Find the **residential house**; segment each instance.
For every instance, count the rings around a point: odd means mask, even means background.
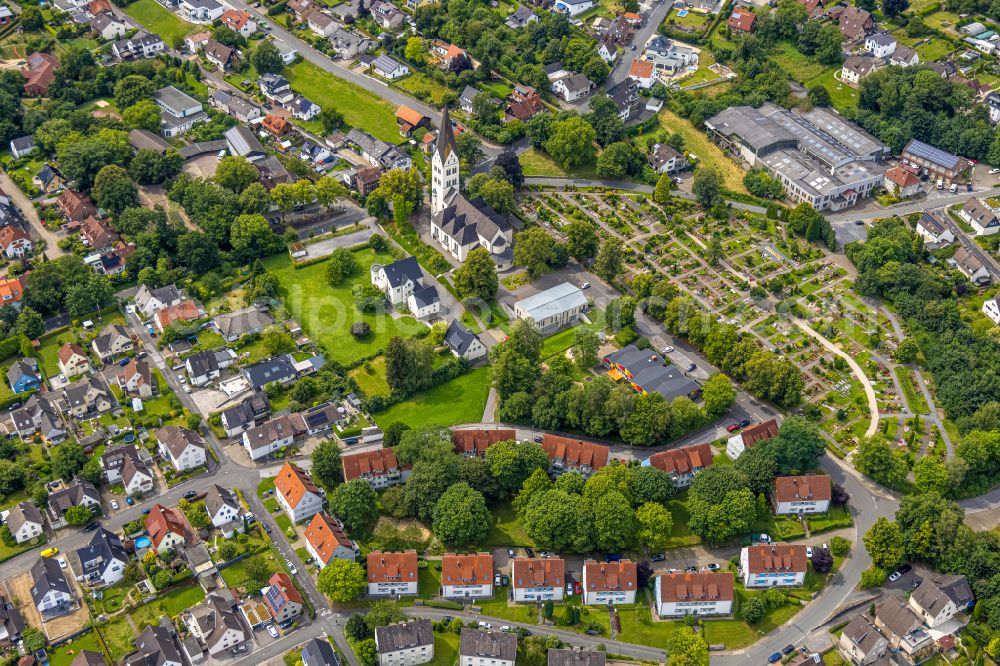
[[[657,576],[655,583],[655,601],[657,614],[661,619],[685,616],[731,615],[733,611],[735,578],[732,572],[721,572],[703,571],[699,572],[686,572],[664,573]]]
[[[221,70],[225,71],[229,69],[235,58],[235,52],[233,48],[223,44],[213,39],[209,39],[205,44],[202,52],[208,62]]]
[[[185,624],[190,631],[205,647],[211,657],[221,656],[252,638],[246,631],[233,608],[234,602],[228,593],[224,596],[214,591],[206,596],[204,603],[184,613]]]
[[[186,428],[174,426],[163,426],[154,433],[159,446],[160,455],[171,463],[175,471],[179,473],[206,465],[206,444],[202,437],[196,432]]]
[[[507,99],[508,103],[505,109],[505,123],[515,118],[525,123],[535,116],[545,111],[545,106],[541,97],[535,88],[517,84]]]
[[[7,374],[8,383],[15,394],[25,393],[39,390],[43,383],[43,378],[40,372],[37,359],[30,357],[26,357],[15,361],[8,369]]]
[[[626,78],[608,89],[607,94],[619,109],[619,116],[623,123],[627,123],[635,119],[640,113],[643,107],[643,103],[640,99],[638,85],[631,78]]]
[[[20,638],[22,633],[27,626],[18,608],[6,597],[0,597],[0,644],[9,646],[15,644]],[[79,654],[69,666],[91,666],[87,664],[82,665],[77,663],[80,659]],[[101,661],[99,665],[95,664],[92,666],[105,666],[103,654],[99,655]],[[82,650],[80,654],[91,651]]]
[[[323,506],[324,495],[302,469],[290,462],[286,462],[275,478],[275,497],[278,503],[294,523],[300,522],[310,518],[322,510]]]
[[[367,557],[368,596],[412,596],[418,593],[418,577],[417,554],[413,549],[402,552],[384,552],[375,550],[370,552]]]
[[[400,134],[407,137],[416,129],[421,128],[430,129],[430,118],[423,114],[407,106],[401,105],[397,110],[395,115]]]
[[[27,135],[11,140],[9,144],[12,156],[17,159],[36,153],[37,147],[33,135]]]
[[[944,628],[946,624],[961,613],[971,610],[975,602],[975,598],[965,576],[959,575],[932,573],[926,576],[909,597],[909,606],[929,628]],[[964,618],[959,626],[964,626],[968,619]]]
[[[160,625],[148,625],[135,640],[137,651],[126,656],[124,660],[125,666],[183,666],[187,663],[182,660],[175,638],[175,631]]]
[[[430,52],[436,59],[439,68],[451,71],[456,67],[458,63],[468,61],[469,58],[465,50],[453,44],[437,39],[432,42],[430,48]]]
[[[291,90],[290,85],[287,79],[279,75],[269,73],[261,76],[258,80],[258,84],[262,94],[269,100],[282,104],[289,102],[294,98],[294,94]]]
[[[324,639],[313,638],[302,647],[301,656],[304,666],[341,666],[340,660],[336,652],[329,641]]]
[[[261,593],[270,614],[274,621],[280,623],[291,621],[302,614],[304,601],[290,576],[283,572],[276,572],[270,577],[268,587],[262,589]]]
[[[752,588],[781,586],[786,587],[798,587],[804,584],[808,563],[805,545],[777,544],[755,545],[742,548],[740,558],[740,570],[743,576],[745,587]]]
[[[314,559],[318,567],[322,569],[333,561],[339,559],[355,561],[360,551],[356,542],[349,538],[344,530],[343,526],[339,521],[320,511],[314,514],[304,533],[307,551]]]
[[[517,634],[506,631],[489,631],[467,627],[463,627],[460,634],[459,655],[459,666],[515,666],[517,654]]]
[[[218,332],[226,342],[234,342],[245,335],[259,333],[269,326],[273,325],[276,321],[266,308],[254,306],[229,313],[220,314],[211,320],[211,327]]]
[[[879,32],[866,36],[864,43],[864,48],[874,57],[880,59],[886,59],[894,54],[897,44],[895,37],[885,32]]]
[[[961,177],[972,164],[966,159],[939,149],[916,139],[911,139],[904,148],[900,158],[902,162],[913,166],[933,177],[949,183]]]
[[[388,265],[376,264],[372,265],[370,271],[370,277],[372,284],[384,292],[389,301],[394,305],[404,304],[412,294],[419,289],[425,287],[423,273],[415,257],[410,256]]]
[[[74,610],[75,602],[72,589],[55,558],[45,557],[39,557],[30,570],[32,586],[30,591],[33,602],[43,621],[52,619],[66,614]]]
[[[304,429],[306,434],[311,436],[321,434],[330,431],[335,423],[343,417],[337,405],[331,402],[325,402],[307,409],[299,413]],[[309,363],[308,359],[302,363]]]
[[[394,31],[400,28],[404,22],[405,16],[402,11],[386,0],[376,0],[369,8],[370,15],[377,25],[385,30]]]
[[[512,429],[457,429],[452,431],[452,440],[455,453],[467,458],[472,457],[483,457],[489,446],[501,441],[516,441],[516,431]]]
[[[610,453],[610,449],[606,446],[590,442],[586,442],[550,434],[545,434],[541,445],[550,459],[551,470],[556,475],[569,471],[576,471],[586,478],[595,471],[607,465]]]
[[[397,147],[377,139],[369,134],[357,129],[351,129],[345,139],[346,143],[356,148],[359,153],[369,162],[387,171],[394,169],[409,169],[412,165],[412,159]]]
[[[30,254],[33,249],[33,243],[28,232],[23,227],[13,224],[8,225],[0,228],[0,248],[8,259],[16,259]]]
[[[657,81],[657,76],[655,70],[654,63],[647,60],[636,59],[631,62],[629,73],[629,77],[642,89],[650,89]]]
[[[492,598],[494,574],[492,553],[479,553],[475,554],[444,554],[441,561],[441,596],[448,598]]]
[[[840,16],[839,21],[839,27],[841,32],[848,42],[853,42],[862,40],[870,31],[874,29],[874,20],[870,12],[853,5],[848,5]]]
[[[239,499],[234,491],[214,484],[206,491],[204,499],[205,508],[211,520],[213,526],[221,530],[226,538],[231,538],[237,532],[243,532],[242,512]]]
[[[103,219],[99,219],[91,215],[86,218],[80,228],[81,236],[84,245],[98,252],[104,252],[110,249],[120,238],[108,220]]]
[[[829,476],[822,474],[801,476],[780,476],[775,479],[771,500],[775,513],[779,515],[788,514],[823,513],[828,512],[832,496],[832,483]]]
[[[583,600],[585,605],[601,605],[634,604],[636,600],[637,582],[637,564],[627,559],[623,559],[616,562],[599,562],[595,560],[585,560],[583,567]]]
[[[152,289],[145,285],[140,286],[135,296],[135,304],[139,311],[147,318],[151,316],[158,310],[171,306],[179,304],[183,300],[183,296],[174,284],[170,284],[158,288]]]
[[[63,392],[63,400],[65,411],[75,418],[80,419],[92,418],[111,410],[117,406],[117,401],[103,377],[96,375],[87,375],[75,382],[66,386]]]
[[[129,38],[117,41],[112,46],[112,53],[121,60],[140,59],[148,59],[155,58],[160,53],[166,51],[167,45],[159,35],[140,32]]]
[[[727,442],[726,454],[735,461],[746,449],[751,447],[758,442],[770,439],[778,434],[778,426],[775,418],[747,428],[741,432],[731,437]]]
[[[223,410],[221,414],[221,425],[229,438],[241,434],[246,430],[254,427],[265,421],[270,413],[270,407],[266,394],[262,391],[256,391],[238,404]]]
[[[841,72],[841,78],[843,82],[855,87],[857,87],[862,79],[884,67],[884,60],[878,59],[869,55],[851,55],[844,61]]]
[[[116,324],[109,324],[102,329],[98,336],[93,339],[91,347],[97,357],[104,363],[109,363],[115,358],[128,353],[134,349],[134,343],[124,327]]]
[[[751,34],[756,28],[756,14],[746,8],[738,5],[732,12],[727,22],[728,26],[733,33],[740,34]]]
[[[566,582],[565,573],[565,561],[560,557],[540,558],[529,558],[517,557],[511,560],[511,572],[510,581],[512,592],[512,598],[514,602],[525,602],[562,601]]]
[[[384,78],[392,80],[406,76],[410,73],[409,67],[387,55],[384,54],[377,57],[371,64],[371,68],[375,73]]]
[[[312,0],[288,0],[287,9],[296,22],[303,22],[307,20],[308,15],[316,9],[316,3]]]
[[[149,364],[145,361],[133,358],[116,374],[118,385],[126,396],[138,397],[145,399],[153,396],[155,387]]]
[[[947,262],[951,267],[965,275],[967,279],[976,284],[982,286],[990,283],[992,278],[988,267],[976,252],[961,246]]]
[[[358,191],[360,195],[365,196],[376,189],[379,185],[382,173],[379,167],[372,166],[358,169],[353,180],[353,187]]]
[[[653,63],[656,71],[660,76],[672,77],[681,73],[690,68],[697,67],[699,60],[698,53],[691,47],[663,36],[657,35],[648,42],[643,53],[643,58]]]
[[[35,52],[29,55],[26,61],[26,66],[22,73],[25,79],[24,88],[24,94],[29,97],[42,97],[47,96],[48,90],[55,78],[55,72],[60,66],[57,57],[48,53]]]
[[[259,425],[245,430],[242,434],[242,442],[252,460],[258,460],[292,444],[296,433],[296,429],[290,417],[286,416],[279,416],[264,422]]]
[[[418,619],[377,627],[375,631],[375,641],[379,659],[379,666],[413,666],[434,661],[434,638],[431,621],[427,619]]]
[[[407,307],[411,314],[419,320],[426,320],[441,312],[441,302],[436,287],[432,286],[427,286],[413,291],[407,298]]]
[[[210,104],[216,108],[234,117],[242,123],[249,124],[263,116],[261,108],[236,94],[219,90],[212,93],[209,97]],[[232,154],[235,142],[229,137],[234,136],[240,136],[243,141],[247,142],[246,135],[241,132],[237,135],[232,135],[228,133],[237,128],[247,131],[249,129],[239,125],[226,132],[226,139]]]
[[[915,226],[916,233],[923,237],[928,245],[940,247],[954,242],[955,236],[944,220],[942,214],[937,211],[924,211]]]
[[[66,343],[57,351],[58,365],[60,372],[68,378],[74,377],[78,375],[90,373],[91,369],[89,359],[84,349],[75,343]]]
[[[898,597],[892,597],[875,607],[874,623],[888,641],[889,648],[902,656],[910,663],[919,663],[931,656],[935,647],[935,641],[919,619],[908,605],[905,599]]]
[[[246,11],[231,9],[226,9],[220,17],[221,24],[230,28],[245,38],[248,38],[257,31],[257,25],[250,13]]]
[[[519,29],[527,27],[530,23],[538,21],[538,16],[527,6],[522,4],[506,19],[505,24],[512,29]]]
[[[884,186],[887,191],[901,199],[914,196],[920,192],[920,186],[921,182],[917,174],[914,173],[912,168],[908,168],[903,165],[898,165],[886,171],[885,176]]]
[[[152,100],[161,108],[161,133],[167,138],[178,136],[186,132],[197,123],[207,122],[209,117],[203,110],[201,103],[171,85],[153,92]],[[196,0],[200,2],[214,2],[214,0]]]
[[[76,573],[78,580],[92,586],[100,587],[114,585],[124,578],[124,570],[128,562],[128,557],[120,536],[101,527],[96,530],[87,545],[72,552],[69,557],[71,566]]]
[[[190,53],[195,54],[202,50],[212,37],[211,32],[205,31],[191,34],[185,38],[185,46]]]
[[[673,365],[667,365],[665,360],[653,350],[641,350],[631,344],[605,356],[603,362],[609,369],[609,376],[616,380],[623,380],[628,382],[635,391],[642,393],[659,393],[668,403],[681,395],[695,400],[701,394],[701,387],[694,380],[682,373],[680,369]]]
[[[21,544],[40,536],[44,533],[44,520],[40,511],[35,505],[29,502],[20,502],[11,508],[6,516],[5,523],[17,544]]]
[[[129,444],[110,448],[101,455],[101,464],[105,479],[109,484],[122,486],[128,494],[138,494],[152,492],[154,485],[153,474],[151,470],[152,458],[145,448]]]
[[[270,358],[242,368],[241,372],[248,381],[253,389],[263,389],[267,384],[275,383],[286,384],[298,378],[298,373],[294,365],[294,361],[288,354]]]
[[[345,455],[341,458],[345,482],[358,478],[364,479],[377,490],[403,483],[408,479],[411,471],[409,467],[402,467],[398,464],[395,454],[391,448],[374,450]]]
[[[102,12],[95,15],[90,21],[91,30],[102,40],[107,41],[120,39],[124,36],[128,29],[127,23],[118,19],[112,12]]]
[[[690,486],[694,479],[695,475],[712,464],[712,450],[710,444],[702,443],[658,452],[652,455],[641,463],[644,466],[654,467],[669,474],[675,487],[682,488]]]
[[[221,376],[221,370],[235,362],[236,358],[235,352],[229,349],[215,350],[204,350],[188,356],[184,362],[191,386],[203,386]]]
[[[591,649],[583,649],[575,648],[550,648],[547,652],[547,666],[605,666],[606,662],[606,652],[601,650]]]
[[[57,204],[63,217],[70,222],[77,222],[81,223],[87,218],[96,214],[96,209],[90,199],[85,195],[67,189],[62,192],[57,201]]]
[[[885,637],[872,622],[867,615],[862,613],[854,616],[844,629],[837,644],[838,649],[847,659],[850,663],[856,666],[867,666],[880,660],[885,656],[888,645],[888,641]]]
[[[587,308],[587,299],[580,288],[568,282],[565,282],[516,302],[514,308],[516,318],[530,321],[539,332],[546,334],[578,322],[581,315]]]
[[[959,216],[971,225],[977,235],[991,235],[1000,231],[1000,220],[993,209],[987,206],[980,200],[974,197],[970,197],[959,211]]]
[[[10,306],[16,309],[20,309],[20,305],[24,290],[20,277],[7,277],[5,278],[0,278],[0,306]]]
[[[487,353],[487,349],[477,336],[458,319],[453,319],[449,324],[445,334],[444,341],[455,356],[471,361],[484,357]]]
[[[97,652],[90,650],[79,650],[70,665],[71,666],[106,666],[105,656],[103,652]]]
[[[593,0],[557,0],[552,4],[552,9],[568,15],[572,17],[591,9],[595,4]]]
[[[152,508],[149,514],[145,516],[144,523],[153,547],[157,553],[162,554],[184,545],[189,539],[189,534],[193,538],[190,528],[182,512],[178,509],[165,507],[157,502]]]
[[[211,23],[222,17],[225,7],[215,0],[179,0],[179,5],[181,13],[185,16],[189,22],[201,24]]]
[[[4,423],[5,428],[9,434],[16,433],[23,442],[28,442],[36,434],[40,435],[45,442],[51,444],[57,444],[64,440],[66,435],[66,427],[62,419],[60,406],[56,404],[55,396],[51,394],[41,396],[37,393],[31,395],[22,407],[15,410],[10,414],[9,420]]]
[[[656,144],[650,152],[647,159],[653,170],[659,173],[666,173],[671,174],[685,169],[688,165],[687,159],[678,151],[668,144]]]
[[[996,297],[991,299],[988,299],[983,303],[982,310],[986,316],[990,318],[995,324],[1000,325],[1000,298]]]
[[[34,187],[44,193],[53,193],[63,188],[64,180],[58,169],[51,164],[45,163],[41,169],[32,179],[32,183]],[[69,220],[73,222],[79,220]]]
[[[906,45],[897,43],[894,51],[890,58],[890,65],[905,67],[914,66],[920,63],[919,55],[915,49]]]
[[[101,512],[101,501],[99,493],[93,484],[85,480],[79,480],[66,487],[50,493],[48,506],[49,520],[52,527],[56,529],[66,526],[65,513],[71,506],[83,506],[97,513]]]
[[[307,17],[307,24],[309,29],[315,34],[321,37],[330,37],[340,24],[331,16],[319,10],[312,10]]]
[[[473,101],[478,95],[483,94],[479,90],[472,86],[466,86],[463,90],[458,100],[460,108],[467,114],[473,114]]]
[[[353,59],[371,50],[374,42],[366,37],[355,32],[339,27],[338,27],[329,38],[337,53],[342,59]]]
[[[178,322],[190,322],[201,318],[202,314],[195,302],[189,299],[178,304],[164,308],[156,312],[153,318],[154,323],[157,330],[162,333],[170,326]]]

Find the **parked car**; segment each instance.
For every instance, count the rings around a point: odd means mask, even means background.
[[[793,644],[790,644],[785,646],[782,650],[783,654],[788,655],[792,652],[796,650]]]
[[[889,574],[888,579],[889,582],[894,582],[898,580],[902,577],[902,573],[897,570]]]
[[[727,425],[726,430],[731,433],[734,432],[740,428],[739,424],[735,423],[734,423]]]
[[[589,289],[591,285],[590,284],[589,282],[585,282],[581,284],[581,289]]]
[[[149,515],[150,511],[150,509],[148,508],[142,510],[142,515]]]
[[[94,531],[100,527],[100,523],[97,521],[92,521],[85,526],[86,531]]]
[[[67,567],[67,563],[65,558],[60,556],[57,560],[61,569],[66,569]]]
[[[501,585],[501,574],[497,573],[494,577],[494,585],[499,586]]]
[[[738,425],[742,428],[747,427],[751,425],[752,421],[749,417],[745,419],[741,420]]]
[[[687,368],[687,372],[692,372],[697,369],[696,368],[696,364],[691,362]]]
[[[121,507],[120,506],[116,499],[115,501],[113,498],[110,503],[112,510],[117,510]]]
[[[51,547],[40,552],[41,557],[53,557],[59,553],[59,549],[56,547]]]
[[[902,574],[908,573],[908,572],[912,571],[912,566],[908,564],[904,564],[898,568],[898,571]],[[824,544],[824,549],[826,546],[826,544]]]
[[[674,352],[675,350],[673,347],[668,345],[663,348],[663,354],[668,354]]]
[[[720,565],[716,563],[711,563],[706,566],[706,568],[710,571],[717,571],[720,569]]]
[[[990,175],[994,175],[1000,173],[1000,168],[992,168],[988,171]]]
[[[487,622],[483,621],[479,621],[478,626],[483,629],[487,629],[487,630],[491,628],[491,624]]]
[[[125,358],[118,362],[119,366],[124,367],[128,365],[130,359],[129,358]]]
[[[278,638],[279,635],[277,630],[272,623],[267,625],[267,630],[269,634],[270,634],[272,638]]]
[[[199,494],[194,490],[190,490],[184,493],[184,498],[188,500],[195,498]]]
[[[698,571],[698,567],[694,565],[690,565],[690,566],[685,567],[685,572],[695,573]]]
[[[551,551],[542,551],[538,554],[543,558],[549,558],[556,557],[555,553]]]
[[[134,505],[135,501],[133,497],[131,495],[127,495],[125,499],[126,503],[130,506]]]
[[[568,583],[567,585],[566,583],[565,590],[566,596],[572,596],[573,594],[574,589],[572,584]]]
[[[537,435],[533,437],[533,441],[536,443],[542,443],[543,439],[543,437],[539,435]]]
[[[502,575],[501,578],[501,584],[504,588],[505,587],[509,586],[509,577],[506,575]]]
[[[293,575],[297,575],[297,569],[293,563],[289,560],[286,559],[286,565],[288,566],[289,572]]]
[[[613,553],[606,555],[606,562],[617,562],[621,560],[621,555],[617,553]]]
[[[531,558],[535,557],[535,554],[532,548],[525,548],[525,553],[527,557]]]
[[[811,560],[813,556],[813,549],[810,545],[806,547],[806,551],[807,559]]]
[[[768,659],[769,663],[774,664],[782,659],[782,652],[774,652]]]

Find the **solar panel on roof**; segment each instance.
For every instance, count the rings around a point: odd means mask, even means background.
[[[913,155],[930,161],[941,166],[952,168],[957,164],[959,158],[955,155],[915,139],[913,139],[907,147],[906,151]]]

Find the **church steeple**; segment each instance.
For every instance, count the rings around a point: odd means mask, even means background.
[[[436,144],[436,153],[438,153],[442,162],[446,161],[450,152],[456,151],[456,144],[448,107],[444,106],[441,121]]]
[[[444,107],[432,161],[431,196],[431,207],[432,215],[436,215],[443,210],[460,190],[460,168],[456,143],[448,109]]]

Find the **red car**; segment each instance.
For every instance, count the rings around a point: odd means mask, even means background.
[[[735,423],[728,425],[726,429],[729,433],[734,432],[740,428],[739,424]]]
[[[582,586],[580,582],[575,582],[574,585],[574,591],[576,595],[581,595],[582,593]]]

